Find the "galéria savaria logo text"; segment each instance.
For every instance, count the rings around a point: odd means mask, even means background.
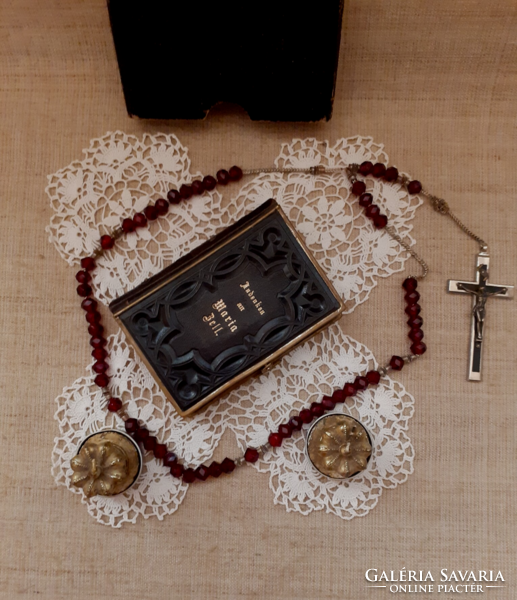
[[[444,568],[440,570],[439,574],[428,570],[409,570],[404,567],[398,571],[386,571],[373,568],[366,571],[365,576],[366,580],[376,585],[366,585],[370,588],[384,588],[393,593],[482,593],[489,588],[506,588],[504,578],[501,571],[487,570],[451,570]]]

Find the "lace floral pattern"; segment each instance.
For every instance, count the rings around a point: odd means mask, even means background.
[[[270,197],[276,199],[304,237],[307,244],[347,302],[347,313],[366,300],[380,278],[401,270],[408,255],[385,233],[374,229],[350,196],[350,186],[343,172],[328,175],[262,174],[245,181],[228,203],[216,190],[179,206],[166,217],[120,240],[95,272],[94,293],[105,304],[158,271]],[[376,364],[370,351],[334,326],[286,356],[272,372],[249,381],[189,420],[178,417],[141,361],[134,354],[120,332],[108,340],[113,392],[125,401],[129,414],[143,420],[160,440],[170,445],[192,466],[209,461],[225,429],[232,430],[241,449],[265,443],[268,433],[296,411]],[[171,188],[200,176],[191,172],[186,149],[174,135],[145,135],[141,140],[118,131],[91,142],[84,158],[50,176],[47,190],[54,213],[48,228],[49,238],[63,258],[72,265],[91,252],[99,235],[116,227],[121,220]],[[383,490],[404,482],[412,471],[413,449],[407,434],[408,422],[413,412],[413,400],[399,383],[385,377],[380,385],[359,394],[341,410],[361,420],[372,436],[374,451],[366,471],[345,482],[335,482],[317,474],[304,454],[304,435],[297,435],[263,457],[254,467],[268,476],[275,503],[304,514],[321,509],[346,519],[364,515],[375,506]],[[56,400],[59,429],[52,458],[54,479],[79,495],[96,521],[116,527],[141,517],[162,517],[175,511],[183,499],[189,486],[174,478],[154,458],[146,457],[142,475],[136,485],[120,496],[87,498],[70,484],[70,460],[83,436],[111,425],[116,417],[108,413],[88,367],[87,375],[76,380]],[[365,160],[389,162],[382,146],[360,136],[341,140],[334,145],[308,138],[282,145],[276,167],[309,167],[320,163],[333,168]],[[398,232],[412,245],[411,221],[421,200],[408,197],[402,189],[379,181],[366,183]],[[224,485],[223,478],[203,485]]]

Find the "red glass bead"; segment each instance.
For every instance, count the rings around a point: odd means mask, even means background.
[[[421,355],[425,353],[427,348],[424,342],[416,342],[415,343],[411,345],[411,352],[416,355]]]
[[[184,467],[180,464],[175,463],[177,464],[173,464],[170,468],[170,474],[177,478],[183,477],[182,476],[184,472]]]
[[[422,188],[421,184],[418,180],[414,180],[408,183],[408,192],[413,195],[415,194],[419,194],[421,192]]]
[[[372,171],[372,175],[377,178],[383,177],[385,175],[386,169],[385,165],[381,163],[377,163],[373,166]]]
[[[373,201],[373,197],[371,193],[364,193],[360,196],[359,201],[359,205],[365,208],[366,208],[371,205]]]
[[[398,371],[402,370],[402,369],[404,365],[404,361],[401,357],[397,356],[392,356],[391,360],[390,361],[390,365],[392,369]]]
[[[167,194],[167,198],[171,204],[178,204],[181,202],[182,198],[180,192],[176,190],[170,190]]]
[[[146,451],[151,452],[153,452],[157,442],[157,438],[154,436],[149,435],[143,442],[143,445]]]
[[[217,182],[222,185],[227,185],[230,180],[229,172],[223,169],[219,170],[216,174]]]
[[[184,200],[188,200],[192,197],[193,193],[192,187],[190,185],[184,184],[180,187],[180,188],[179,192],[182,199]]]
[[[332,398],[327,396],[324,396],[321,402],[322,405],[325,411],[333,410],[335,408],[336,404]]]
[[[352,186],[352,193],[357,196],[360,196],[365,193],[366,189],[366,186],[364,182],[360,181],[355,181]]]
[[[86,321],[90,324],[95,324],[99,322],[101,318],[101,316],[99,312],[95,310],[87,312],[86,311],[85,317]]]
[[[386,227],[388,220],[387,216],[381,214],[374,218],[373,222],[375,227],[378,229],[382,229]]]
[[[106,339],[102,337],[95,337],[90,339],[90,345],[94,348],[101,348],[107,344]]]
[[[145,439],[143,444],[146,451],[153,452],[158,439],[154,436],[150,436]]]
[[[93,323],[95,324],[90,324],[88,328],[88,333],[93,337],[102,336],[102,335],[104,331],[104,327],[99,323]]]
[[[130,434],[134,434],[139,428],[138,422],[136,418],[130,418],[125,421],[125,428],[127,433]]]
[[[408,292],[405,296],[405,300],[408,305],[416,304],[419,300],[420,298],[420,294],[416,291],[412,291],[414,292]]]
[[[92,351],[91,356],[97,360],[102,360],[107,356],[107,352],[104,348],[100,347],[101,348],[96,348]]]
[[[122,222],[122,230],[126,233],[131,233],[135,231],[135,225],[132,219],[130,218],[124,218]]]
[[[101,373],[96,376],[94,380],[95,384],[100,387],[106,387],[111,379],[104,373]]]
[[[368,386],[368,382],[367,378],[362,376],[357,376],[354,382],[354,386],[358,392],[366,389]]]
[[[291,437],[293,431],[291,427],[288,423],[286,423],[281,425],[278,429],[278,432],[282,437],[284,439]]]
[[[258,461],[259,457],[259,453],[256,449],[252,448],[247,448],[244,455],[246,462],[254,463]]]
[[[243,178],[243,173],[241,168],[237,166],[234,166],[229,169],[229,176],[231,181],[238,181]]]
[[[122,407],[122,401],[118,398],[110,398],[109,402],[108,403],[108,411],[112,412],[116,412],[120,410]]]
[[[102,235],[100,239],[101,246],[104,250],[108,250],[113,248],[115,241],[110,235]]]
[[[144,210],[144,213],[148,221],[152,221],[157,219],[158,217],[158,211],[156,207],[152,205],[148,205]]]
[[[319,417],[323,415],[324,413],[324,408],[322,404],[320,403],[315,402],[311,404],[310,409],[310,410],[314,417]]]
[[[373,371],[369,371],[366,375],[366,379],[367,379],[369,384],[372,385],[376,385],[379,383],[380,379],[380,374],[378,371],[372,370]]]
[[[385,173],[384,175],[384,179],[389,182],[392,182],[397,180],[399,173],[397,168],[395,167],[390,167],[388,168],[387,168]]]
[[[189,484],[194,482],[196,478],[196,474],[194,470],[192,468],[189,468],[185,469],[182,475],[183,480],[185,483],[189,483]]]
[[[106,362],[102,361],[97,361],[92,367],[93,371],[97,373],[104,373],[109,369],[109,365]]]
[[[75,276],[76,280],[80,283],[87,283],[91,280],[91,276],[89,272],[84,270],[82,270],[77,272]]]
[[[373,167],[373,163],[369,161],[364,161],[360,166],[358,170],[358,171],[361,175],[365,176],[369,175],[372,171]]]
[[[271,433],[268,438],[269,443],[274,447],[278,447],[281,446],[283,438],[282,437],[279,433]]]
[[[97,306],[97,301],[93,299],[89,298],[87,298],[81,302],[81,306],[85,311],[89,311],[94,310]]]
[[[163,459],[167,452],[167,445],[163,444],[156,443],[153,450],[154,456],[158,459]]]
[[[88,297],[92,292],[92,288],[87,284],[81,284],[76,288],[77,294],[81,297]]]
[[[423,319],[419,316],[412,318],[408,319],[407,323],[410,328],[413,329],[421,328],[423,324]]]
[[[196,180],[192,182],[191,186],[193,195],[200,195],[204,193],[205,189],[203,184],[202,181]]]
[[[343,388],[346,397],[351,397],[355,395],[357,390],[356,390],[355,386],[351,383],[346,383]]]
[[[217,462],[215,461],[210,464],[209,469],[209,473],[211,477],[217,478],[221,475],[222,471],[221,465]]]
[[[135,434],[135,438],[140,442],[144,442],[148,438],[150,434],[148,430],[144,427],[139,427]]]
[[[178,459],[176,454],[174,452],[168,451],[163,457],[163,461],[164,465],[168,467],[172,467],[176,464]]]
[[[227,457],[223,460],[221,464],[221,468],[222,472],[228,474],[232,472],[235,468],[235,464],[233,460]]]
[[[416,290],[418,285],[417,279],[413,277],[409,277],[404,280],[402,286],[406,291],[407,292],[412,292]]]
[[[86,270],[89,271],[93,270],[96,266],[95,260],[91,257],[86,257],[81,260],[81,267]]]
[[[300,411],[299,416],[303,423],[306,424],[310,423],[314,419],[313,415],[309,409],[302,409],[304,410]]]
[[[343,390],[335,390],[332,395],[332,400],[336,403],[344,402],[346,398],[346,395]]]
[[[365,211],[366,216],[372,219],[376,218],[380,213],[380,209],[377,205],[373,204],[369,206],[368,206]]]
[[[424,337],[424,333],[422,329],[418,329],[414,328],[416,329],[412,329],[408,335],[409,338],[414,342],[421,342]]]
[[[161,198],[156,201],[155,206],[156,209],[159,216],[161,216],[165,215],[168,211],[169,207],[169,203],[166,199],[162,198]]]
[[[298,416],[294,416],[290,418],[288,423],[291,427],[293,431],[298,431],[302,429],[303,423],[302,419]]]
[[[133,221],[136,228],[140,228],[146,226],[148,222],[146,217],[144,213],[136,213],[133,218]]]
[[[205,188],[207,191],[211,191],[216,187],[217,183],[216,179],[213,177],[209,175],[208,175],[203,178],[203,184]]]
[[[413,317],[414,317],[418,316],[421,311],[421,308],[419,304],[414,304],[406,307],[405,311],[408,316]]]

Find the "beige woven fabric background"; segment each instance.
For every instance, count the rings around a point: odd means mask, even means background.
[[[89,357],[86,337],[72,330],[77,307],[73,274],[49,243],[44,230],[51,212],[44,191],[47,175],[78,157],[91,138],[116,129],[134,133],[172,131],[189,147],[194,169],[210,174],[222,165],[267,166],[277,154],[281,142],[308,135],[333,141],[359,132],[384,143],[393,163],[417,177],[450,202],[464,220],[489,240],[493,254],[492,281],[517,284],[517,220],[515,216],[517,93],[517,5],[514,0],[354,1],[347,2],[333,120],[324,124],[253,124],[239,108],[219,107],[203,122],[139,122],[126,115],[104,0],[1,0],[0,5],[0,168],[1,320],[0,598],[5,599],[258,599],[373,599],[390,597],[388,591],[366,589],[365,572],[369,567],[390,570],[491,569],[503,571],[507,588],[487,591],[493,599],[517,597],[515,505],[516,481],[516,301],[489,300],[483,383],[465,382],[470,302],[444,293],[447,277],[472,277],[477,246],[427,205],[418,211],[414,232],[432,271],[423,291],[426,339],[430,350],[422,362],[397,375],[418,401],[409,432],[416,450],[415,473],[404,486],[384,493],[375,511],[347,523],[325,513],[303,517],[273,505],[266,477],[248,468],[225,480],[192,487],[179,511],[161,523],[154,519],[115,531],[94,523],[76,496],[55,485],[50,475],[50,455],[56,430],[54,397],[83,371]],[[383,358],[406,342],[399,297],[400,275],[381,282],[368,302],[342,321],[344,329]],[[149,94],[165,93],[170,70]],[[236,449],[230,435],[216,457]]]

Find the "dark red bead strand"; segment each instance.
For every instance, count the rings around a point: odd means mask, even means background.
[[[197,479],[205,481],[211,473],[209,468],[203,465],[200,466],[196,469],[186,468],[178,462],[176,454],[167,450],[167,445],[158,443],[156,436],[151,436],[146,426],[140,426],[136,418],[130,418],[125,421],[125,428],[126,432],[142,445],[146,451],[153,454],[155,458],[163,461],[164,466],[170,469],[170,474],[177,478],[183,478],[183,482],[192,483]],[[221,465],[221,472],[230,473],[235,469],[235,463],[230,459],[225,459]],[[118,411],[122,406],[121,399],[111,398],[108,404],[108,409],[114,412]],[[216,468],[214,472],[218,472]]]
[[[373,198],[371,194],[366,192],[366,187],[363,181],[355,181],[352,186],[352,192],[356,195],[360,196],[359,204],[366,209],[366,214],[373,222],[374,227],[378,229],[384,229],[388,224],[388,217],[380,212],[380,208],[372,204]],[[384,164],[380,163],[373,164],[369,161],[365,161],[359,166],[358,173],[364,176],[371,175],[377,178],[383,178],[388,182],[396,182],[399,178],[399,173],[397,167],[392,167],[386,168]]]
[[[375,228],[382,229],[386,227],[388,223],[388,219],[386,215],[381,214],[380,208],[377,205],[373,204],[373,197],[371,193],[367,193],[365,184],[361,181],[355,181],[352,186],[352,193],[357,196],[359,196],[359,205],[365,209],[366,216],[371,219]]]
[[[272,447],[278,447],[282,445],[283,440],[292,436],[295,431],[300,431],[304,424],[309,424],[315,419],[321,417],[325,412],[333,410],[337,404],[345,401],[347,397],[352,397],[359,391],[363,391],[370,385],[377,385],[380,380],[380,372],[372,370],[365,375],[356,377],[353,383],[350,382],[345,384],[342,389],[335,390],[331,396],[323,396],[322,402],[313,402],[309,408],[303,409],[296,415],[290,418],[289,422],[279,427],[277,432],[271,432],[267,440]],[[256,462],[260,455],[257,449],[251,448],[247,448],[244,459],[248,462]]]
[[[425,353],[427,348],[423,341],[424,335],[422,328],[423,320],[419,315],[421,311],[421,306],[417,303],[420,299],[420,295],[417,290],[418,283],[415,277],[407,277],[403,283],[402,286],[406,292],[405,298],[407,305],[405,311],[409,318],[407,323],[410,328],[408,335],[409,339],[413,342],[410,347],[411,353],[418,356]]]
[[[188,200],[194,196],[202,195],[206,191],[211,191],[218,185],[226,185],[231,182],[239,181],[243,176],[243,172],[241,168],[235,165],[228,171],[223,169],[217,172],[217,179],[211,176],[206,176],[201,180],[196,180],[189,184],[182,184],[178,190],[170,189],[167,194],[167,199],[163,198],[158,199],[154,205],[148,205],[141,213],[137,213],[131,218],[126,218],[122,220],[121,228],[124,233],[132,233],[138,228],[146,227],[150,222],[167,213],[170,205],[179,203]],[[111,249],[114,245],[115,239],[108,235],[103,235],[100,241],[103,250]],[[85,270],[92,270],[96,266],[93,258],[89,257],[83,260],[93,261],[86,264],[80,263]]]

